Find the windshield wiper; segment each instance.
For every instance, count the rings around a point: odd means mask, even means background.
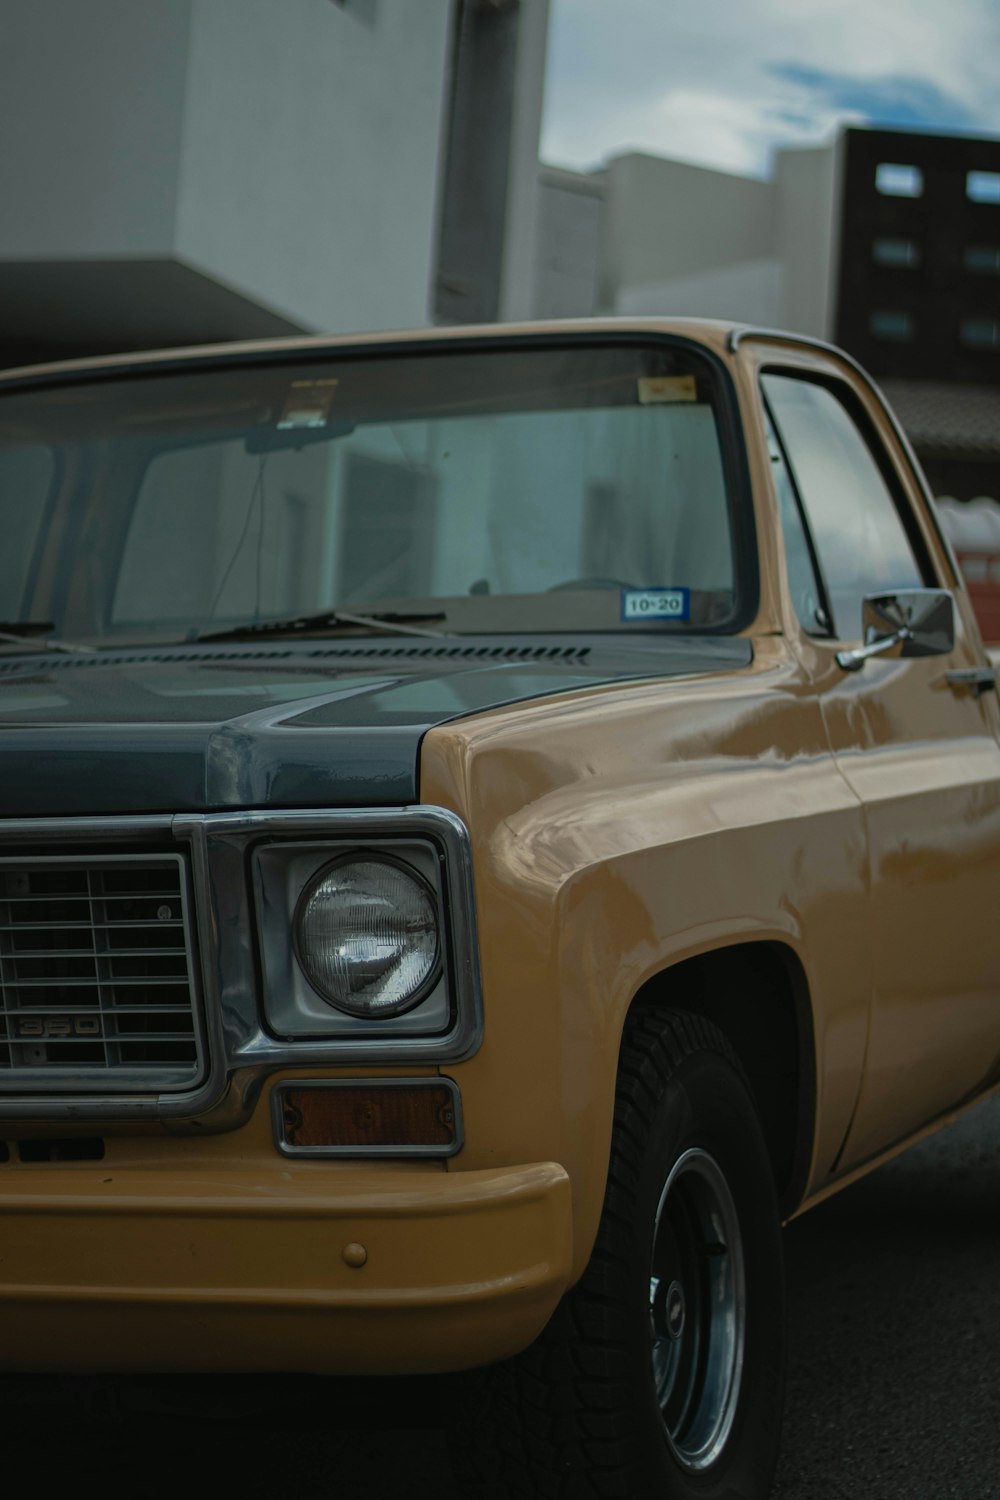
[[[295,617],[274,621],[249,622],[229,629],[194,633],[189,639],[199,642],[250,639],[272,636],[307,635],[320,631],[331,631],[346,627],[361,627],[392,634],[402,634],[434,638],[446,637],[448,632],[414,625],[408,622],[415,620],[441,621],[447,618],[443,612],[436,613],[424,611],[409,613],[386,611],[373,614],[357,614],[340,608],[311,615]]]
[[[23,621],[21,622],[0,622],[0,642],[11,643],[26,646],[45,651],[60,651],[74,653],[97,654],[96,648],[88,646],[66,642],[51,637],[47,634],[55,628],[53,622],[41,622]]]

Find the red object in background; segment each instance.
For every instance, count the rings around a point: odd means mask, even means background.
[[[968,591],[984,641],[992,643],[1000,643],[1000,551],[965,549],[956,548],[956,555],[964,575]]]

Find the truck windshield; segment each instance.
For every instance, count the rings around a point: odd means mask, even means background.
[[[337,611],[435,620],[447,633],[725,629],[739,614],[737,566],[715,375],[710,363],[687,348],[659,345],[530,347],[370,353],[316,362],[298,354],[270,363],[188,366],[179,373],[144,373],[39,386],[0,398],[0,622],[49,622],[56,636],[102,645],[189,639],[216,630]]]

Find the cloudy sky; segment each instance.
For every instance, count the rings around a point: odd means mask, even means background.
[[[711,0],[552,0],[542,157],[546,162],[585,170],[626,150],[641,150],[742,173],[766,175],[773,147],[821,142],[842,122],[1000,135],[1000,0]]]

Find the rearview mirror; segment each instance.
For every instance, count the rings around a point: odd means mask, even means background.
[[[863,601],[863,647],[837,652],[837,662],[845,671],[859,670],[870,657],[907,658],[946,654],[953,649],[955,638],[953,604],[951,593],[941,589],[918,589],[868,596]]]

